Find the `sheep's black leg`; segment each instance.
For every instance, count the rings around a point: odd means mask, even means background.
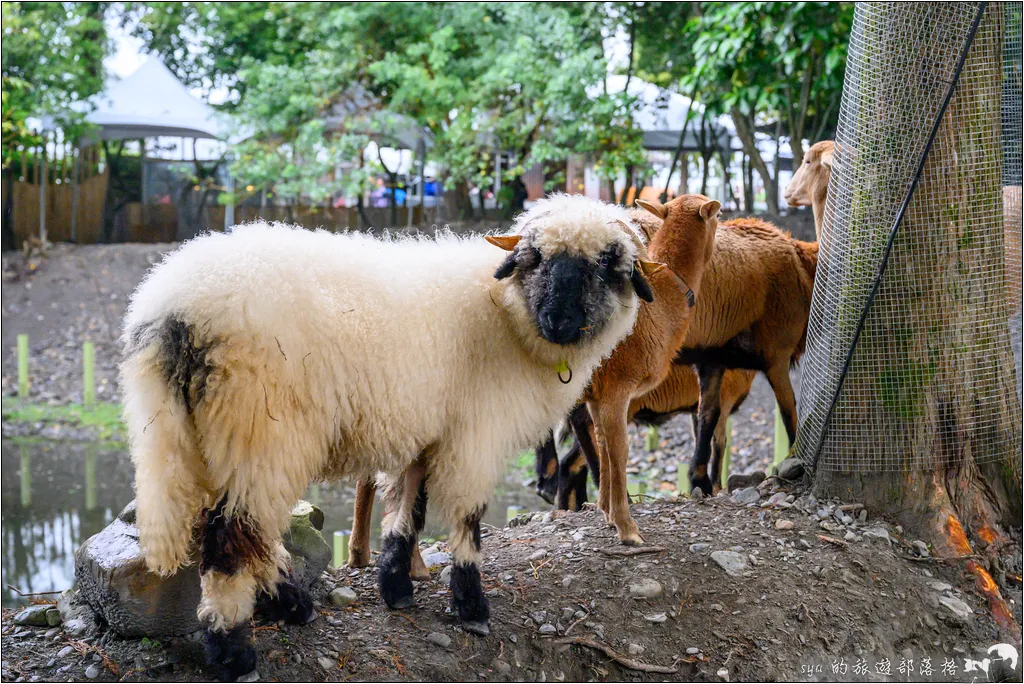
[[[690,468],[691,489],[699,487],[705,495],[711,495],[713,491],[712,481],[708,473],[708,465],[711,454],[712,440],[721,412],[720,393],[724,369],[720,366],[696,366],[700,389],[700,398],[696,423],[696,445]]]
[[[482,505],[462,520],[453,531],[452,538],[453,561],[450,584],[454,608],[464,629],[483,636],[489,634],[489,607],[487,599],[483,593],[478,565],[482,559],[480,521],[486,510],[486,505]]]
[[[550,431],[546,440],[535,449],[536,460],[535,473],[537,479],[536,488],[536,493],[549,504],[554,503],[559,484],[558,475],[559,464],[553,431]]]
[[[276,559],[272,550],[244,514],[236,513],[228,515],[225,510],[226,497],[213,509],[205,511],[201,539],[200,569],[202,589],[202,598],[197,614],[204,627],[204,647],[207,665],[211,666],[220,680],[231,681],[254,670],[257,662],[250,621],[258,580],[253,573],[253,568],[264,568],[273,563],[276,570]]]
[[[587,490],[586,486],[588,471],[593,477],[596,486],[600,487],[600,466],[594,439],[592,418],[585,404],[580,404],[570,414],[568,421],[574,435],[574,444],[560,463],[557,505],[558,509],[578,510],[587,500]]]
[[[417,503],[421,498],[421,485],[425,477],[425,468],[420,460],[407,469],[403,475],[388,484],[384,491],[385,511],[381,552],[378,562],[378,581],[381,595],[388,607],[394,610],[409,608],[413,603],[413,586],[411,577],[412,557],[416,543],[416,513]],[[422,491],[423,513],[425,517],[426,491],[424,487]]]
[[[289,573],[281,577],[275,586],[276,593],[272,594],[264,592],[258,596],[256,609],[264,619],[274,622],[282,620],[290,624],[307,624],[316,619],[316,614],[311,593],[296,583],[293,575]]]
[[[412,513],[414,532],[414,541],[412,551],[410,577],[415,581],[427,581],[431,578],[429,571],[420,553],[417,541],[425,526],[426,513],[428,498],[426,484],[426,477],[424,477],[419,486]]]

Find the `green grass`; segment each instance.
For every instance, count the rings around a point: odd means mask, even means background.
[[[97,403],[91,410],[80,404],[72,404],[60,406],[54,406],[24,402],[16,398],[4,397],[2,403],[2,417],[4,422],[33,424],[41,422],[45,424],[68,425],[93,431],[97,439],[107,441],[123,441],[125,431],[121,416],[121,405],[113,403]]]

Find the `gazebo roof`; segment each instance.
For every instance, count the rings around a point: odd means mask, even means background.
[[[138,70],[123,79],[112,76],[108,77],[104,90],[92,98],[93,110],[86,115],[86,120],[98,128],[93,137],[103,140],[112,140],[172,136],[196,138],[225,139],[230,129],[226,122],[214,109],[191,94],[159,59],[150,57]]]

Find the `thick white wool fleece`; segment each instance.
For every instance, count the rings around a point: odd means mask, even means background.
[[[130,354],[121,366],[125,414],[137,468],[138,516],[144,550],[151,568],[170,573],[186,560],[194,516],[227,494],[229,510],[242,507],[262,533],[273,539],[287,522],[289,510],[313,478],[363,476],[379,471],[398,474],[426,449],[432,502],[453,525],[487,501],[508,455],[535,444],[573,407],[595,367],[634,326],[637,300],[631,293],[602,332],[568,352],[539,338],[512,278],[497,282],[492,275],[507,254],[479,238],[456,238],[382,240],[358,234],[337,235],[258,223],[238,227],[231,235],[211,234],[187,243],[151,272],[135,293],[126,318],[125,335],[173,317],[192,325],[212,367],[204,397],[191,417],[166,381],[158,343]],[[594,256],[616,240],[632,258],[634,240],[615,219],[629,220],[620,208],[563,196],[540,203],[517,224],[543,250],[557,246]],[[562,385],[553,366],[566,359],[573,370],[572,382]]]

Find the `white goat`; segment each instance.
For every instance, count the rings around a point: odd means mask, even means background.
[[[386,475],[384,541],[379,567],[381,593],[389,607],[405,607],[413,601],[408,559],[419,527],[417,494],[429,476],[431,497],[451,527],[453,603],[468,629],[486,634],[489,607],[480,587],[479,521],[508,455],[535,444],[574,406],[596,366],[634,326],[639,296],[651,300],[651,291],[636,263],[646,252],[624,209],[564,194],[539,202],[516,223],[513,234],[486,238],[379,239],[353,234],[338,235],[259,223],[189,241],[153,270],[135,292],[126,319],[121,381],[136,478],[140,540],[150,569],[167,575],[188,562],[194,527],[198,524],[203,597],[198,612],[206,627],[207,658],[222,677],[238,677],[256,666],[249,625],[257,593],[275,615],[300,623],[314,617],[310,596],[289,581],[289,559],[279,540],[291,507],[312,480]]]

